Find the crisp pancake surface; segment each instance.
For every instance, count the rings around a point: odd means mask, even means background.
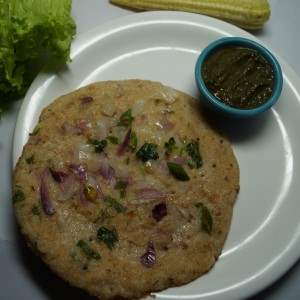
[[[211,269],[220,254],[230,226],[233,206],[239,189],[239,168],[229,142],[209,125],[198,102],[190,96],[156,82],[137,80],[97,82],[59,98],[43,110],[38,124],[25,147],[16,167],[14,176],[13,197],[15,212],[22,231],[30,245],[53,271],[68,282],[102,299],[121,297],[130,299],[142,297],[148,293],[188,283]]]

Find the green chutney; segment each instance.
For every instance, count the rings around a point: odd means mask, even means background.
[[[274,86],[274,74],[273,69],[269,62],[260,54],[255,50],[239,46],[226,46],[218,49],[207,57],[203,64],[202,71],[202,76],[206,85],[210,92],[218,98],[222,102],[232,107],[245,109],[249,109],[257,107],[264,103],[272,94]]]

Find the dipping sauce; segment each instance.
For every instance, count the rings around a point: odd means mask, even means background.
[[[249,109],[257,107],[267,101],[272,94],[274,85],[274,73],[272,67],[264,57],[255,50],[239,46],[228,46],[218,49],[205,59],[202,70],[203,79],[209,91],[213,94],[222,102],[233,107],[245,109]]]

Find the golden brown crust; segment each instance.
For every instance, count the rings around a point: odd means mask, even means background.
[[[15,203],[15,212],[22,231],[52,270],[71,284],[81,288],[102,299],[112,299],[118,296],[130,299],[140,297],[150,292],[159,291],[172,286],[183,285],[211,269],[220,254],[230,226],[232,210],[239,186],[239,174],[238,165],[229,142],[212,128],[205,119],[201,108],[193,98],[181,92],[162,86],[161,83],[139,80],[101,82],[90,85],[58,99],[45,108],[41,115],[37,133],[30,138],[16,167],[14,177],[14,192],[22,190],[26,198]],[[125,198],[120,200],[127,212],[117,213],[99,196],[95,203],[83,200],[80,180],[72,178],[73,190],[58,183],[48,173],[47,180],[51,203],[55,210],[54,215],[46,215],[40,203],[41,176],[50,168],[70,172],[70,164],[84,165],[91,176],[95,177],[101,187],[101,192],[118,199],[119,191],[114,188],[115,184],[104,180],[99,174],[96,164],[103,161],[108,162],[114,170],[116,178],[131,177]],[[145,141],[158,144],[160,158],[152,163],[149,171],[131,151],[120,157],[116,154],[119,146],[109,143],[104,153],[94,153],[93,148],[88,141],[95,138],[100,140],[113,133],[123,139],[127,129],[116,126],[121,114],[125,112],[128,108],[132,108],[135,119],[131,126],[138,136],[138,149]],[[174,135],[179,145],[183,140],[198,139],[204,166],[198,169],[190,169],[186,163],[184,167],[190,177],[189,181],[177,181],[162,164],[167,160],[164,154],[164,143]],[[118,234],[118,241],[111,250],[97,238],[97,230],[102,226],[115,228]],[[196,203],[202,203],[209,211],[213,219],[212,233],[208,234],[201,227]],[[156,199],[136,199],[136,191],[142,186],[162,191],[167,194],[162,200],[161,195]],[[156,261],[152,267],[148,268],[143,265],[140,258],[145,252],[150,242],[154,244],[156,255]],[[101,255],[101,259],[87,259],[77,244],[79,240],[85,240],[91,248]],[[152,217],[153,207],[162,202],[166,203],[168,214],[158,221]],[[103,210],[107,210],[113,217],[103,220]],[[129,156],[130,162],[126,161]]]

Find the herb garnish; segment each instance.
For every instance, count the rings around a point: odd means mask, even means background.
[[[100,140],[92,139],[88,142],[90,142],[90,144],[94,145],[95,152],[97,153],[101,153],[107,145],[107,140]]]
[[[122,213],[126,211],[128,209],[119,202],[115,199],[109,196],[106,196],[104,199],[104,201],[108,203],[117,213]]]
[[[101,258],[100,254],[91,248],[88,242],[83,240],[79,240],[77,243],[77,245],[85,255],[88,259],[92,259],[99,260]]]
[[[132,123],[134,119],[134,117],[132,115],[132,111],[133,110],[129,109],[121,115],[118,123],[118,126],[129,127]]]
[[[133,151],[135,151],[137,147],[137,136],[135,132],[133,131],[131,131],[129,144],[129,148]]]
[[[175,178],[181,181],[186,181],[190,180],[190,178],[182,166],[176,163],[171,162],[167,162],[167,165],[170,172]]]
[[[97,235],[98,240],[103,241],[110,250],[112,250],[116,242],[118,242],[118,238],[116,229],[110,230],[108,228],[104,227],[100,227],[98,230]]]
[[[117,137],[115,136],[107,136],[107,138],[106,138],[110,143],[115,144],[119,144],[119,141]]]
[[[187,164],[192,168],[200,168],[202,165],[202,158],[199,151],[199,142],[196,140],[192,140],[192,142],[188,143],[186,146],[186,151],[191,158],[191,161]]]
[[[126,189],[128,185],[128,182],[127,181],[119,180],[118,180],[115,185],[114,187],[115,189],[120,191],[120,198],[125,198],[126,194]]]
[[[33,164],[34,162],[34,155],[29,156],[31,157],[26,158],[27,165],[28,164]]]
[[[136,156],[144,162],[146,162],[149,160],[154,159],[152,160],[157,160],[159,157],[157,150],[158,145],[151,143],[146,143],[137,151]]]
[[[201,229],[205,231],[206,233],[211,234],[212,231],[213,221],[211,214],[207,207],[205,206],[201,203],[198,203],[194,205],[198,208],[199,216],[199,218],[201,226]]]
[[[19,202],[21,202],[25,200],[25,195],[23,191],[19,189],[17,190],[16,190],[12,198],[13,205],[14,204],[15,204]]]

